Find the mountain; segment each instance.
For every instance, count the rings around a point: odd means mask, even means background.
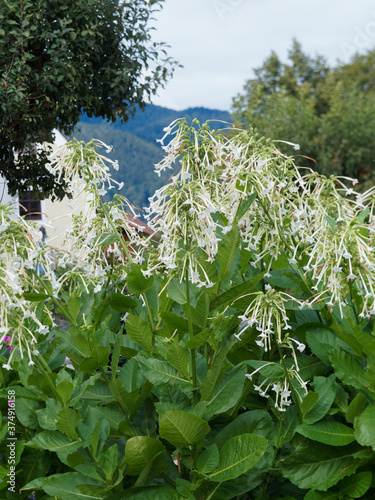
[[[138,110],[133,118],[123,125],[120,120],[112,123],[100,118],[92,118],[82,115],[81,120],[77,125],[73,134],[77,139],[87,142],[93,138],[99,139],[109,145],[113,145],[113,152],[106,155],[111,159],[119,161],[119,171],[112,171],[113,178],[119,182],[124,182],[124,187],[120,192],[125,196],[138,208],[142,208],[148,204],[148,198],[167,181],[172,171],[167,172],[159,178],[154,171],[154,165],[160,161],[165,154],[160,145],[155,141],[164,135],[163,129],[176,119],[185,117],[189,123],[196,117],[201,124],[208,120],[220,120],[231,124],[229,112],[199,107],[178,111],[158,106],[148,105],[144,111]],[[225,128],[225,124],[213,121],[210,125],[212,129]]]

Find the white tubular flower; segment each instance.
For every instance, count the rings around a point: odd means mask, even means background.
[[[258,336],[257,344],[265,349],[265,352],[271,350],[272,336],[275,335],[277,344],[281,344],[284,339],[283,330],[289,329],[288,319],[285,308],[285,302],[292,300],[293,301],[300,302],[284,292],[278,292],[274,289],[266,290],[266,293],[256,292],[250,295],[255,297],[250,303],[245,312],[240,318],[242,322],[239,328],[243,327],[235,337],[240,340],[244,332],[252,325],[257,324],[256,328],[260,333]]]

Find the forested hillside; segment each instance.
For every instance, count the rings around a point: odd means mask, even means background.
[[[133,118],[123,125],[119,120],[113,123],[108,122],[100,118],[88,118],[85,114],[75,129],[74,136],[79,140],[88,141],[93,138],[97,138],[108,144],[113,145],[113,153],[107,155],[112,159],[118,160],[121,169],[112,172],[114,178],[120,182],[124,182],[124,187],[121,193],[129,199],[135,206],[142,208],[148,204],[148,198],[167,181],[172,172],[167,172],[159,178],[154,172],[154,165],[160,161],[164,153],[160,145],[155,141],[164,135],[163,129],[177,118],[184,117],[190,122],[196,117],[202,124],[207,120],[218,120],[231,122],[229,112],[198,107],[181,111],[177,111],[157,106],[149,105],[144,112],[139,110]],[[209,125],[214,129],[226,127],[223,123],[214,121]]]

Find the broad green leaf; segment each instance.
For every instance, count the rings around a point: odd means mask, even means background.
[[[105,233],[103,233],[99,238],[97,242],[97,244],[101,247],[106,247],[113,244],[114,243],[119,240],[120,236],[119,234]]]
[[[375,403],[366,407],[362,413],[354,419],[354,435],[359,444],[363,446],[369,446],[375,449]]]
[[[167,356],[167,360],[173,367],[177,369],[179,373],[186,377],[189,377],[190,371],[190,351],[183,347],[178,344],[178,340],[173,341],[168,349]]]
[[[228,352],[231,346],[229,342],[226,348],[222,350],[222,351],[213,364],[209,368],[207,374],[201,383],[200,388],[201,396],[202,400],[209,400],[212,393],[218,383],[230,365],[225,359]]]
[[[174,444],[181,446],[196,444],[203,444],[204,437],[211,431],[210,427],[206,421],[201,418],[183,411],[168,411],[161,416],[160,431],[160,437]]]
[[[37,478],[46,476],[49,470],[51,463],[51,458],[49,453],[47,453],[43,450],[39,450],[30,448],[26,448],[22,454],[22,469],[18,474],[18,479],[20,480],[20,484],[24,485]]]
[[[118,466],[119,456],[119,452],[118,447],[116,443],[109,447],[106,451],[103,457],[101,464],[102,469],[106,475],[108,481],[111,481],[116,470]]]
[[[336,222],[333,218],[328,215],[326,215],[326,220],[331,229],[334,234],[336,233]]]
[[[330,330],[323,327],[309,327],[306,333],[306,340],[310,348],[317,357],[322,360],[325,364],[330,365],[329,356],[329,351],[332,349],[336,349],[338,346],[344,348],[345,344]]]
[[[216,257],[216,259],[219,265],[219,282],[225,281],[230,278],[231,272],[233,270],[235,263],[239,260],[240,256],[239,249],[239,231],[237,226],[235,225],[223,238],[220,244]]]
[[[111,500],[181,500],[181,496],[174,488],[165,486],[151,486],[147,487],[134,487],[127,490],[121,493],[111,496]]]
[[[153,282],[153,277],[145,278],[139,265],[133,264],[132,267],[132,271],[128,273],[127,278],[127,284],[129,293],[138,296],[147,291],[151,290]]]
[[[133,314],[129,314],[126,321],[126,328],[127,334],[131,340],[147,351],[152,350],[152,332],[148,324],[139,317]]]
[[[238,401],[242,394],[243,387],[245,382],[246,366],[240,365],[228,371],[212,391],[207,401],[205,414],[208,415],[223,413],[234,406]]]
[[[221,294],[210,302],[210,310],[213,310],[219,307],[224,305],[233,304],[233,308],[237,306],[236,300],[240,297],[254,291],[255,287],[260,281],[263,277],[265,273],[259,273],[248,281],[232,287],[227,291]]]
[[[363,393],[358,393],[354,398],[350,404],[346,412],[346,418],[347,422],[351,423],[355,423],[354,422],[355,417],[359,416],[369,403],[368,404],[368,400],[366,397]]]
[[[275,429],[271,416],[266,411],[260,410],[255,410],[243,413],[239,415],[231,422],[227,425],[214,437],[213,442],[221,449],[226,442],[233,437],[243,434],[243,433],[259,435],[267,439],[271,439],[273,437]]]
[[[189,348],[190,349],[197,349],[203,345],[209,338],[212,332],[209,328],[206,328],[196,335],[195,335],[190,339],[185,342],[185,347]]]
[[[334,485],[345,476],[352,474],[356,466],[359,466],[358,460],[352,456],[357,449],[349,445],[345,447],[335,447],[311,441],[308,441],[303,445],[298,450],[276,464],[284,477],[288,479],[295,485],[302,489],[307,489],[326,490]]]
[[[68,312],[71,314],[72,318],[76,321],[77,319],[82,306],[82,300],[80,296],[76,293],[75,292],[71,294],[68,302],[67,305]]]
[[[356,222],[359,224],[363,224],[364,223],[366,219],[369,214],[370,209],[368,208],[370,207],[367,207],[357,215],[353,222],[355,221]]]
[[[358,363],[354,357],[342,350],[330,351],[329,358],[337,376],[343,383],[365,391],[370,392],[365,388],[368,384],[363,367]]]
[[[341,423],[330,420],[322,420],[311,425],[303,424],[296,428],[296,432],[308,438],[318,442],[335,446],[344,446],[354,441],[354,430],[351,428]]]
[[[233,437],[223,445],[220,451],[220,458],[218,468],[208,476],[210,480],[216,482],[221,482],[236,478],[250,469],[256,464],[265,452],[267,445],[267,441],[264,437],[254,434],[245,434]]]
[[[292,279],[284,274],[287,272],[292,272],[293,274],[293,270],[289,268],[285,268],[283,269],[277,269],[270,272],[271,276],[267,277],[266,279],[267,283],[268,283],[279,288],[284,289],[292,288],[296,286],[296,282]]]
[[[179,304],[183,305],[187,303],[186,283],[180,281],[176,278],[172,278],[169,282],[167,288],[167,292],[169,297]],[[191,305],[195,306],[196,302],[196,298],[193,291],[190,286],[190,291],[189,295]]]
[[[262,368],[259,371],[262,376],[266,377],[275,378],[279,378],[284,376],[284,369],[280,363],[269,362],[265,361],[252,360],[248,360],[245,362],[253,368],[256,369]]]
[[[43,406],[42,402],[30,399],[18,398],[16,400],[15,410],[17,418],[22,425],[29,428],[33,429],[37,429],[38,425],[38,412]]]
[[[345,478],[339,483],[340,489],[340,493],[345,496],[345,495],[351,498],[362,498],[366,493],[370,487],[372,482],[372,473],[368,471],[362,472]]]
[[[312,424],[322,419],[326,415],[332,404],[335,398],[336,394],[336,389],[337,385],[336,381],[335,374],[331,374],[328,378],[324,377],[314,377],[314,383],[313,383],[315,391],[313,391],[319,395],[318,399],[312,407],[309,403],[310,408],[304,413],[303,422],[307,424]]]
[[[57,416],[62,406],[60,402],[55,399],[49,398],[46,402],[46,407],[37,411],[39,425],[46,430],[56,430],[56,426]]]
[[[65,435],[57,431],[43,431],[35,435],[26,445],[34,448],[43,449],[56,452],[59,451],[72,453],[85,444],[82,440],[77,439],[75,440],[71,440]]]
[[[249,198],[241,203],[238,208],[235,218],[236,221],[239,221],[246,213],[251,205],[257,197],[257,193],[253,193]]]
[[[71,440],[77,438],[76,426],[78,421],[81,420],[80,414],[76,411],[70,408],[64,407],[59,412],[57,417],[56,426],[57,429],[67,435]]]
[[[199,456],[197,462],[197,468],[199,472],[203,474],[207,474],[213,471],[218,465],[220,456],[218,448],[215,443],[204,450]]]
[[[118,376],[119,380],[123,383],[125,388],[128,393],[132,392],[138,389],[142,386],[145,381],[145,377],[143,375],[140,367],[138,363],[134,359],[130,359],[120,368]]]
[[[137,306],[137,302],[135,300],[130,297],[123,294],[117,293],[112,293],[110,296],[110,304],[113,309],[120,312],[127,312],[130,308],[134,308]]]
[[[176,489],[183,499],[184,498],[194,499],[194,491],[197,489],[198,485],[191,482],[187,480],[179,478],[177,478],[176,481]]]
[[[49,297],[48,295],[35,292],[23,292],[23,298],[28,301],[33,302],[38,302],[47,300]]]
[[[311,490],[305,495],[304,500],[338,500],[338,494],[336,491],[328,492],[320,492]]]
[[[203,289],[192,312],[193,318],[194,323],[198,325],[202,328],[206,328],[208,315],[209,314],[210,298],[208,293]]]
[[[193,389],[191,381],[185,379],[179,376],[178,371],[165,361],[160,360],[153,358],[147,359],[140,357],[135,359],[141,363],[141,367],[144,375],[151,383],[155,385],[168,383],[169,385],[175,384],[186,389]]]
[[[313,407],[317,402],[319,398],[319,394],[312,391],[308,391],[308,393],[303,399],[302,404],[301,402],[300,407],[301,413],[303,418],[310,412]]]
[[[60,396],[62,401],[64,404],[68,401],[74,390],[74,384],[70,374],[65,370],[60,370],[56,378],[56,389]]]
[[[98,500],[98,486],[103,493],[106,489],[105,484],[78,472],[70,472],[62,474],[56,474],[43,478],[39,478],[25,486],[24,488],[39,487],[39,484],[45,492],[53,497],[63,500]],[[92,485],[92,493],[90,493],[90,488],[85,488],[84,492],[80,491],[78,487],[85,486],[89,486]]]
[[[163,444],[155,439],[147,436],[136,436],[129,439],[126,444],[125,451],[125,457],[124,461],[126,464],[125,475],[138,476],[149,463],[153,461],[157,456],[157,463],[154,462],[154,471],[156,475],[169,466],[164,461],[164,457],[166,450]]]

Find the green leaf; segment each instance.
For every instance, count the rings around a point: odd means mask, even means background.
[[[188,378],[190,371],[190,351],[183,347],[178,344],[178,340],[176,339],[172,343],[168,349],[167,356],[167,360],[173,367],[177,369],[179,373]]]
[[[56,389],[60,396],[63,403],[65,404],[70,398],[74,390],[74,385],[71,377],[69,373],[65,370],[60,370],[57,376],[56,381]]]
[[[311,490],[305,495],[304,500],[338,500],[338,494],[336,491],[328,492],[320,492]]]
[[[155,475],[159,474],[159,473],[169,466],[164,461],[164,457],[166,450],[163,444],[159,441],[147,436],[136,436],[129,439],[126,444],[125,451],[125,457],[124,461],[126,464],[125,475],[138,476],[150,462],[154,462],[153,466]],[[157,456],[157,462],[153,461]]]
[[[17,398],[16,401],[15,410],[17,418],[22,425],[29,428],[33,429],[37,429],[39,424],[38,421],[38,411],[43,407],[43,403],[35,400],[21,398]]]
[[[80,414],[76,411],[70,408],[64,407],[59,412],[57,417],[56,428],[60,431],[67,435],[71,440],[77,438],[76,425],[81,418]]]
[[[227,425],[214,437],[213,442],[221,449],[226,442],[233,437],[243,434],[243,433],[259,435],[267,439],[272,439],[274,432],[274,424],[270,415],[266,411],[260,410],[255,410],[243,413],[239,415],[231,422]]]
[[[336,233],[336,222],[333,218],[328,215],[325,216],[327,222],[331,229],[334,234]]]
[[[368,384],[363,367],[358,363],[354,357],[342,350],[336,350],[329,353],[329,358],[337,376],[343,383],[371,393],[366,387]]]
[[[210,302],[210,310],[213,310],[219,307],[224,305],[233,304],[233,308],[237,306],[235,301],[240,297],[249,293],[253,292],[256,286],[264,276],[264,273],[259,273],[248,281],[232,287],[227,291],[221,294]]]
[[[210,480],[216,482],[221,482],[236,478],[250,469],[257,463],[264,453],[266,449],[268,441],[263,437],[255,434],[248,434],[246,433],[241,435],[232,437],[229,441],[224,444],[220,451],[220,457],[219,464],[216,470],[208,476]]]
[[[132,358],[125,363],[119,370],[118,379],[123,383],[125,388],[128,393],[132,392],[138,389],[142,386],[145,381],[145,377],[143,375],[140,367],[136,360]]]
[[[208,293],[204,290],[202,290],[201,294],[198,299],[196,305],[193,310],[193,317],[194,323],[198,325],[204,329],[207,325],[207,320],[209,312],[210,300]]]
[[[258,371],[265,377],[275,378],[279,378],[284,376],[284,369],[280,363],[269,362],[265,361],[251,360],[246,360],[246,363],[252,367],[252,368],[257,369],[262,368]]]
[[[351,428],[341,423],[330,420],[322,420],[312,425],[302,424],[296,428],[296,432],[308,438],[318,442],[335,446],[344,446],[354,441],[354,430]]]
[[[167,383],[171,385],[176,383],[178,386],[182,386],[186,389],[193,389],[191,381],[179,377],[177,370],[168,363],[154,358],[146,359],[140,357],[136,359],[142,364],[141,368],[144,375],[151,383],[155,385]]]
[[[185,342],[185,347],[191,349],[197,349],[203,345],[209,338],[212,332],[209,328],[207,328],[203,330],[198,334],[193,336],[193,338],[189,339]]]
[[[308,393],[303,399],[302,403],[300,404],[300,408],[302,416],[303,419],[310,411],[317,402],[319,398],[319,394],[312,391],[308,391]]]
[[[137,306],[137,302],[133,299],[130,297],[123,294],[117,293],[112,293],[109,300],[110,302],[111,307],[115,310],[121,312],[127,312],[129,309],[134,308]]]
[[[320,420],[326,415],[332,404],[335,398],[337,385],[336,381],[335,374],[331,374],[328,378],[324,377],[314,377],[314,387],[315,391],[318,395],[317,401],[311,406],[311,401],[307,401],[306,406],[310,406],[310,408],[306,408],[303,418],[303,422],[307,424],[312,424]],[[316,399],[315,395],[309,397]]]
[[[174,488],[165,486],[157,487],[159,486],[151,486],[147,487],[140,487],[138,488],[134,487],[120,493],[116,495],[111,496],[111,500],[181,500],[181,496]]]
[[[183,305],[187,303],[186,284],[182,282],[175,278],[172,278],[169,282],[167,288],[167,292],[169,297],[179,304]],[[190,300],[191,304],[196,304],[196,298],[194,293],[192,289],[190,289]]]
[[[246,213],[253,202],[257,197],[257,193],[253,193],[249,198],[241,203],[238,209],[236,214],[235,219],[236,222],[240,220]]]
[[[215,443],[204,450],[199,456],[197,462],[197,468],[199,472],[203,474],[207,474],[211,472],[216,469],[219,463],[220,456],[218,448]]]
[[[144,277],[141,266],[133,264],[132,267],[132,271],[128,273],[127,278],[127,284],[129,293],[138,296],[147,291],[151,290],[153,282],[153,277],[147,278]]]
[[[78,316],[81,309],[82,303],[81,297],[75,292],[70,295],[70,297],[67,306],[68,311],[71,315],[75,322],[76,321],[77,321]]]
[[[57,431],[43,431],[35,435],[26,445],[34,448],[43,449],[56,452],[59,451],[72,453],[85,444],[84,442],[78,439],[74,440],[70,440],[67,436]]]
[[[211,431],[210,427],[206,421],[199,417],[182,411],[168,411],[162,415],[160,426],[160,437],[174,444],[181,446],[196,444],[203,444],[204,437]]]
[[[101,247],[106,247],[113,244],[114,243],[119,240],[120,236],[119,234],[105,233],[103,233],[99,238],[97,242],[97,244]]]
[[[339,483],[340,489],[340,493],[345,496],[352,498],[362,498],[366,493],[370,487],[372,482],[372,475],[370,471],[366,471],[345,478]]]
[[[38,302],[47,300],[50,297],[46,294],[43,294],[35,292],[24,292],[23,294],[23,298],[28,301],[33,302]]]
[[[364,223],[366,219],[369,214],[369,210],[370,211],[369,207],[367,207],[356,216],[355,221],[356,222],[359,224],[363,224]]]
[[[131,314],[129,314],[126,321],[126,330],[129,338],[145,350],[149,352],[152,348],[152,332],[148,324],[144,321],[138,316]]]
[[[242,395],[243,386],[245,382],[246,366],[240,365],[228,371],[212,391],[207,401],[205,415],[211,415],[223,413],[234,406]]]
[[[351,423],[355,423],[354,422],[355,417],[359,416],[364,409],[365,409],[368,404],[368,401],[366,397],[363,393],[358,393],[350,403],[346,412],[346,418],[347,422]]]
[[[375,449],[375,403],[366,407],[364,411],[358,416],[354,420],[354,435],[359,444],[365,446],[369,446]]]
[[[237,226],[235,225],[223,238],[220,244],[216,257],[216,259],[219,265],[219,282],[225,281],[230,278],[231,272],[233,269],[236,262],[240,257],[239,250],[239,231]]]
[[[311,441],[307,441],[298,450],[276,464],[284,477],[288,479],[295,485],[302,489],[307,489],[326,490],[336,484],[344,476],[352,474],[357,460],[352,456],[358,448],[353,448],[349,445],[345,447],[334,447]]]
[[[31,489],[34,485],[37,489],[40,485],[44,491],[49,495],[56,497],[62,500],[98,500],[98,487],[102,488],[102,493],[106,489],[101,482],[82,474],[78,472],[69,472],[62,474],[56,474],[43,478],[39,478],[25,486],[24,488]],[[92,492],[90,494],[90,488],[85,488],[83,493],[78,487],[85,486],[93,485]]]

